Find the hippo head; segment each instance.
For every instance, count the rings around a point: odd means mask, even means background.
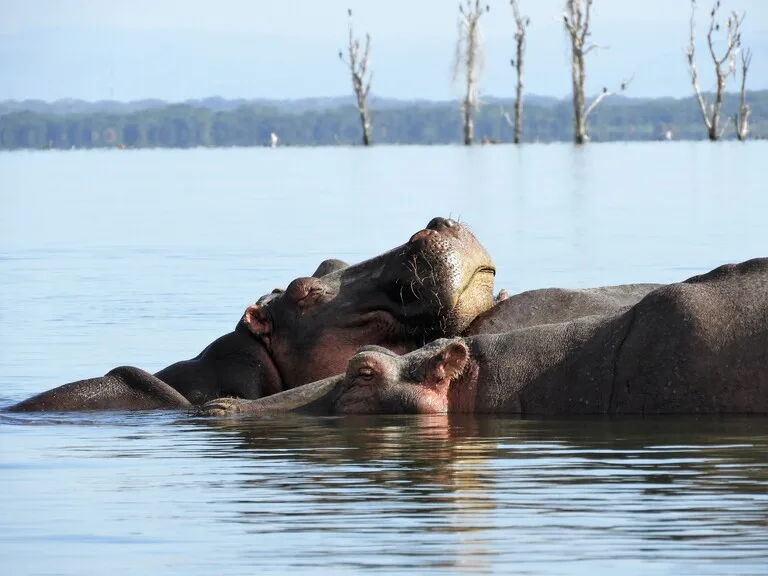
[[[474,407],[475,387],[478,365],[471,359],[469,349],[462,339],[439,339],[405,355],[398,355],[386,348],[373,345],[364,346],[349,360],[345,373],[320,380],[256,400],[244,400],[233,398],[219,398],[204,405],[199,413],[210,415],[228,415],[241,413],[268,414],[293,411],[320,414],[442,414],[450,412],[472,412]]]
[[[295,278],[286,288],[264,297],[246,310],[241,322],[263,345],[280,378],[279,389],[287,389],[343,372],[349,359],[361,345],[374,344],[398,353],[411,351],[436,338],[456,335],[462,332],[477,315],[492,306],[495,269],[489,255],[467,228],[452,220],[435,217],[424,229],[412,235],[408,242],[375,258],[347,267],[339,267],[320,277]]]
[[[466,345],[459,340],[442,339],[433,342],[420,349],[403,356],[398,356],[387,350],[376,346],[365,346],[349,361],[346,372],[328,399],[328,412],[339,414],[424,414],[447,413],[453,397],[451,387],[469,368],[469,351]]]

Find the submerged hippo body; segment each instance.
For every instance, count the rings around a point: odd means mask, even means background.
[[[364,347],[350,361],[345,374],[255,402],[220,399],[203,406],[203,414],[251,413],[296,410],[318,413],[486,413],[558,415],[579,414],[768,413],[768,259],[755,259],[736,265],[724,265],[706,274],[658,288],[626,311],[604,316],[588,316],[568,322],[535,326],[501,334],[487,334],[455,339],[441,339],[402,357],[377,347]]]
[[[212,343],[198,357],[174,364],[152,375],[136,368],[125,367],[104,377],[74,382],[38,395],[9,408],[13,411],[112,409],[183,408],[225,395],[252,399],[279,392],[341,372],[360,345],[375,344],[403,354],[437,338],[460,334],[478,314],[493,305],[494,265],[484,248],[465,227],[451,220],[435,218],[405,244],[372,259],[350,266],[337,260],[323,262],[312,277],[297,278],[284,290],[277,289],[246,310],[235,330]]]

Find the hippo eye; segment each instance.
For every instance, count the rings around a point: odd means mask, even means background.
[[[358,372],[358,376],[365,379],[369,379],[373,377],[374,375],[374,371],[372,368],[363,366],[365,367],[360,368]]]

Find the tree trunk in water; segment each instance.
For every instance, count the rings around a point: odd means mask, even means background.
[[[367,116],[367,110],[365,110],[360,113],[362,128],[363,135],[362,137],[364,146],[370,146],[370,138],[369,134],[370,130],[370,123]]]
[[[573,108],[574,108],[573,118],[574,136],[574,143],[580,145],[585,143],[585,120],[584,116],[585,112],[584,101],[584,69],[583,56],[578,46],[573,46],[574,51],[572,65]]]
[[[712,115],[708,132],[709,141],[717,141],[720,136],[720,111],[722,104],[725,87],[727,78],[721,72],[719,68],[716,70],[717,80],[717,90],[715,96],[715,101],[712,107]]]
[[[480,13],[473,14],[467,33],[466,60],[465,64],[467,77],[466,78],[466,94],[464,104],[464,144],[468,146],[473,144],[474,136],[474,130],[472,113],[476,102],[475,84],[476,80],[475,76],[477,59],[478,40],[477,31],[478,33],[477,22]]]
[[[472,145],[474,137],[474,130],[472,114],[472,106],[469,102],[465,102],[464,109],[464,144],[468,146]]]
[[[522,70],[522,57],[521,41],[518,39],[517,61],[516,59],[517,71],[517,84],[515,108],[514,137],[514,143],[518,145],[521,141],[522,133],[522,93],[523,89]]]

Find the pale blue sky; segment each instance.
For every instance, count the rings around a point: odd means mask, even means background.
[[[293,98],[347,94],[350,82],[335,54],[346,40],[346,8],[353,7],[357,31],[369,31],[373,37],[372,66],[375,73],[373,92],[388,97],[446,99],[456,95],[450,84],[457,1],[445,0],[216,0],[0,0],[0,98],[74,98],[128,100],[153,97],[174,100],[212,96],[255,98]],[[588,70],[588,92],[619,83],[623,76],[636,75],[629,96],[684,96],[690,92],[684,53],[687,42],[688,0],[595,0],[594,40],[611,48],[591,54]],[[568,51],[562,26],[554,19],[562,10],[563,0],[521,0],[523,11],[531,16],[525,89],[531,93],[562,96],[569,92]],[[487,61],[481,89],[488,95],[511,95],[515,81],[508,63],[513,50],[513,17],[507,0],[488,0],[492,11],[483,19]],[[725,0],[724,9],[747,10],[743,39],[755,52],[748,86],[768,89],[768,0]],[[704,45],[700,51],[704,88],[713,85]],[[700,1],[699,31],[703,40],[710,3]]]

